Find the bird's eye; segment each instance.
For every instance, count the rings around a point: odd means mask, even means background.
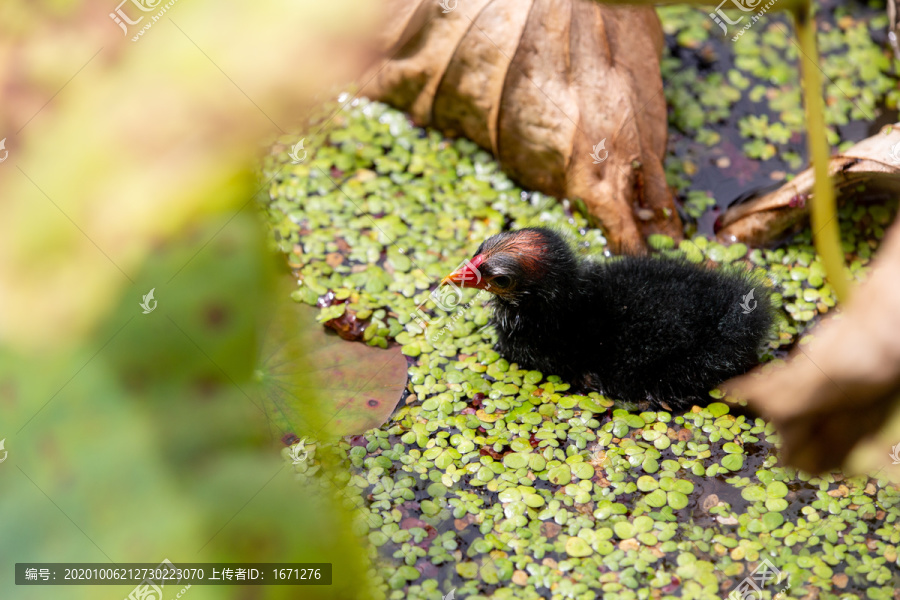
[[[511,278],[505,275],[501,275],[492,279],[491,283],[501,288],[507,288],[511,283]]]

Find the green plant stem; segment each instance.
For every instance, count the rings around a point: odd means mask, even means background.
[[[811,223],[816,251],[820,255],[828,281],[834,290],[839,302],[846,302],[849,296],[850,283],[846,274],[836,207],[835,194],[829,171],[830,151],[826,136],[821,79],[811,3],[805,3],[793,13],[801,54],[801,71],[807,122],[807,133],[810,154],[814,169],[815,178],[811,203]]]

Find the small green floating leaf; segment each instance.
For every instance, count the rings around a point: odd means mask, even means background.
[[[762,523],[767,531],[771,531],[778,528],[784,523],[784,519],[783,515],[779,512],[769,512],[762,516]]]
[[[510,447],[517,453],[527,454],[531,452],[532,447],[528,439],[522,438],[516,438],[510,443]]]
[[[619,521],[614,524],[613,529],[616,535],[621,539],[628,539],[634,537],[635,533],[635,529],[631,522],[625,521]]]
[[[707,255],[710,260],[720,263],[725,261],[726,256],[725,247],[717,243],[713,243],[709,248],[707,252]]]
[[[465,579],[473,579],[477,577],[478,573],[478,565],[474,562],[464,562],[456,564],[456,570],[459,576]]]
[[[528,371],[523,379],[525,383],[536,384],[540,382],[543,378],[543,374],[538,371]]]
[[[648,532],[652,530],[654,524],[653,519],[645,515],[641,515],[634,519],[633,524],[635,531],[639,533],[644,533]]]
[[[537,494],[528,494],[524,496],[523,500],[525,504],[532,508],[540,508],[544,506],[546,502],[543,497]]]
[[[635,429],[639,428],[643,428],[646,424],[644,420],[638,415],[632,414],[628,414],[624,419],[625,423],[630,427]]]
[[[781,498],[770,498],[766,500],[765,505],[767,510],[775,512],[780,512],[785,510],[788,508],[789,504],[785,499]]]
[[[684,493],[676,491],[671,491],[666,493],[667,501],[668,504],[672,509],[677,510],[684,508],[688,505],[688,497]]]
[[[679,479],[674,482],[672,486],[672,490],[684,494],[689,494],[693,492],[694,488],[694,484],[687,480]]]
[[[581,538],[572,536],[566,541],[565,550],[568,555],[574,557],[586,557],[591,555],[593,551],[589,544]]]
[[[747,246],[742,243],[735,243],[727,247],[726,254],[726,260],[730,262],[744,258],[746,255],[748,250]]]
[[[588,397],[583,397],[579,402],[579,407],[583,410],[596,414],[604,412],[607,409],[595,399]]]
[[[529,458],[527,453],[514,452],[506,455],[503,459],[503,464],[510,469],[518,469],[527,467]]]
[[[743,455],[739,454],[729,454],[722,459],[722,466],[731,471],[738,471],[743,467],[744,461]]]
[[[476,478],[478,481],[485,482],[491,481],[494,477],[493,471],[489,468],[485,466],[481,466],[476,473]]]
[[[434,463],[437,468],[444,470],[448,468],[454,461],[453,456],[449,452],[445,451],[440,454],[435,460]]]
[[[642,463],[642,468],[645,472],[650,473],[656,473],[659,469],[658,461],[654,458],[648,456]]]
[[[571,471],[569,466],[565,464],[552,468],[548,473],[548,478],[550,482],[559,485],[568,485],[571,481]]]
[[[674,241],[670,236],[662,234],[650,234],[647,238],[648,245],[655,250],[668,250],[674,248]]]
[[[666,505],[667,499],[666,492],[660,489],[657,489],[650,493],[645,497],[645,502],[651,507],[655,508],[659,508]]]
[[[727,404],[719,402],[713,402],[707,406],[706,410],[709,411],[712,416],[716,418],[723,416],[729,412],[730,408]]]
[[[774,481],[768,485],[766,489],[766,495],[770,498],[784,498],[788,493],[788,489],[786,485],[782,482],[778,481]]]
[[[497,495],[502,504],[520,500],[522,496],[520,491],[515,488],[509,488],[502,491]]]
[[[571,468],[573,473],[578,479],[585,480],[591,479],[594,476],[595,472],[593,465],[590,463],[583,462],[574,464]]]
[[[647,475],[645,475],[638,478],[637,482],[637,486],[640,491],[645,492],[650,492],[659,488],[659,484],[656,479]]]
[[[547,463],[545,458],[539,454],[529,454],[529,467],[533,472],[538,473],[543,471],[546,469]]]
[[[760,502],[766,500],[767,494],[764,487],[757,485],[747,487],[742,490],[741,494],[744,499],[751,502]]]
[[[337,304],[322,309],[316,318],[317,321],[321,323],[335,319],[343,315],[346,310],[346,304]]]

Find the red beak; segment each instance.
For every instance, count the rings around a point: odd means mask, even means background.
[[[442,279],[441,285],[451,284],[465,288],[485,289],[487,285],[478,268],[484,261],[485,257],[482,255],[477,255],[471,261],[467,260],[449,275]]]

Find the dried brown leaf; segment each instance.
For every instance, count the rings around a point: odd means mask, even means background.
[[[814,176],[813,169],[809,168],[776,190],[729,209],[717,222],[717,236],[721,241],[730,243],[739,241],[751,245],[762,246],[778,242],[787,235],[806,225],[808,221]],[[900,129],[890,125],[877,134],[858,143],[845,152],[832,157],[829,167],[838,196],[846,197],[862,183],[866,186],[866,197],[859,200],[871,201],[883,198],[883,193],[897,193],[900,188]]]
[[[900,329],[900,227],[895,224],[891,229],[877,258],[870,279],[859,287],[846,305],[840,318],[830,318],[814,330],[815,338],[807,345],[798,345],[792,352],[786,365],[780,367],[766,366],[726,383],[725,388],[734,395],[748,400],[751,406],[775,423],[783,442],[782,453],[788,463],[811,472],[821,472],[841,465],[851,451],[860,441],[883,428],[900,403],[900,343],[895,333]],[[885,445],[882,457],[882,467],[888,464],[890,445]]]
[[[666,183],[662,162],[666,144],[666,109],[659,69],[662,32],[654,10],[643,7],[609,7],[585,0],[548,1],[473,0],[446,12],[438,3],[421,2],[403,5],[404,26],[394,28],[381,42],[391,58],[364,77],[363,93],[408,111],[418,125],[432,125],[450,135],[464,135],[495,154],[506,171],[523,186],[556,196],[582,199],[589,214],[605,228],[614,249],[640,251],[647,235],[660,232],[680,239],[682,228]]]

